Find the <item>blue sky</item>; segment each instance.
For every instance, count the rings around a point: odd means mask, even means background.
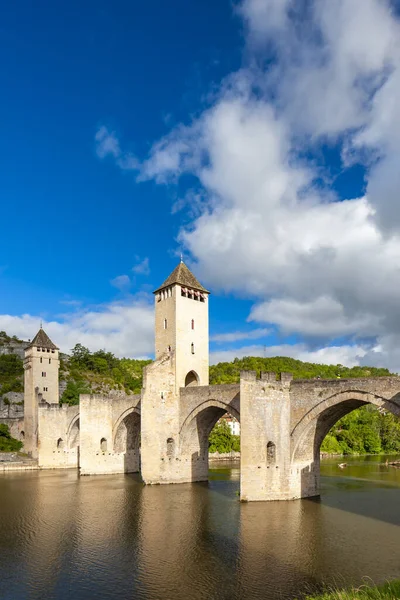
[[[297,4],[290,0],[149,1],[141,2],[30,3],[22,1],[4,8],[0,36],[3,87],[0,186],[3,243],[0,255],[0,328],[24,337],[33,336],[41,317],[48,331],[65,351],[79,341],[92,348],[105,347],[120,355],[148,356],[152,354],[152,291],[171,272],[183,251],[186,261],[212,293],[210,305],[211,350],[214,361],[249,354],[286,354],[316,361],[381,364],[397,370],[400,358],[396,351],[400,327],[397,315],[400,212],[397,205],[400,111],[391,100],[400,89],[399,60],[400,37],[396,2],[338,0],[336,13],[327,0]]]

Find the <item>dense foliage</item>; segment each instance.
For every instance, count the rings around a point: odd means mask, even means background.
[[[92,353],[89,349],[78,343],[72,351],[70,358],[64,359],[61,363],[61,374],[67,381],[67,385],[61,399],[63,403],[74,404],[79,403],[79,394],[95,392],[100,393],[110,389],[120,389],[130,393],[140,393],[142,386],[142,375],[143,367],[152,361],[121,358],[115,357],[112,353],[101,350]]]
[[[304,362],[288,357],[274,357],[270,358],[254,357],[245,357],[241,359],[236,358],[230,363],[224,362],[210,367],[210,384],[214,384],[235,383],[239,382],[240,374],[240,370],[254,370],[259,374],[261,371],[266,372],[276,372],[278,376],[283,372],[287,372],[292,373],[295,379],[325,378],[370,377],[388,376],[392,373],[386,368],[362,367],[358,366],[349,368],[340,364],[334,365],[328,365]]]
[[[22,379],[23,375],[23,360],[14,354],[4,354],[0,356],[0,395],[10,392],[23,392],[23,383]]]
[[[213,453],[217,452],[221,454],[224,453],[228,453],[232,451],[240,451],[240,437],[232,434],[229,426],[227,422],[221,419],[215,426],[211,432],[209,438],[209,452]]]
[[[22,442],[17,440],[11,436],[8,426],[4,424],[0,424],[0,451],[5,452],[19,451],[22,447]]]
[[[371,405],[367,405],[350,413],[338,421],[333,427],[325,438],[321,447],[321,451],[332,454],[375,454],[380,453],[395,454],[400,453],[400,420],[392,414],[388,412],[381,412]]]

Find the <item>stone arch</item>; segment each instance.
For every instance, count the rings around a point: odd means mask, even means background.
[[[79,447],[80,443],[80,419],[78,413],[72,420],[68,428],[67,433],[67,444],[69,449],[74,449]]]
[[[188,372],[185,378],[185,387],[191,387],[198,386],[199,384],[199,377],[197,373],[193,370],[189,371],[191,372]]]
[[[183,423],[180,432],[180,445],[181,455],[186,461],[190,461],[191,465],[191,479],[195,481],[208,480],[208,439],[211,431],[217,422],[225,413],[229,413],[233,416],[240,422],[240,414],[234,407],[218,400],[208,400],[197,406],[187,417]]]
[[[140,430],[141,426],[140,419],[140,411],[135,407],[131,407],[122,413],[116,422],[113,428],[113,445],[114,453],[124,454],[124,472],[138,472],[140,469]]]
[[[359,390],[347,390],[333,395],[323,400],[307,412],[291,431],[292,449],[292,462],[307,460],[319,461],[319,454],[321,443],[329,431],[337,421],[350,412],[366,404],[371,404],[375,406],[386,410],[400,417],[400,401],[396,396],[391,399],[387,399],[375,394]]]

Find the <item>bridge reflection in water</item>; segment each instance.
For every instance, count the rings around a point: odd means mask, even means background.
[[[398,560],[400,553],[399,520],[385,523],[385,513],[395,517],[400,499],[400,477],[371,463],[350,467],[351,477],[336,472],[331,462],[331,476],[323,479],[324,494],[319,501],[305,500],[296,502],[240,503],[237,494],[239,487],[238,470],[225,467],[210,470],[210,482],[165,486],[143,486],[136,475],[99,476],[95,478],[78,478],[75,472],[45,472],[7,475],[0,479],[1,514],[0,523],[0,597],[5,599],[74,598],[135,598],[158,599],[293,598],[303,590],[333,579],[342,583],[358,583],[365,574],[378,581],[400,575]]]

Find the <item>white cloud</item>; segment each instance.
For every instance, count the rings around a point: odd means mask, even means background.
[[[129,276],[124,274],[116,277],[110,281],[111,285],[121,291],[126,291],[130,288],[131,284],[131,280],[130,280]]]
[[[259,328],[254,330],[246,331],[238,331],[227,333],[212,335],[211,334],[210,341],[220,343],[228,343],[246,339],[258,339],[270,335],[271,330],[267,328]]]
[[[137,264],[133,266],[132,271],[137,274],[144,275],[146,276],[150,274],[149,260],[148,256],[142,260],[137,256],[136,258]]]
[[[95,137],[96,143],[96,152],[100,159],[110,155],[115,158],[119,158],[121,154],[120,144],[116,136],[115,132],[110,132],[105,126],[101,126],[98,130]]]
[[[381,326],[379,317],[371,313],[363,314],[359,312],[355,315],[346,315],[344,306],[332,298],[320,296],[307,302],[301,302],[294,299],[275,299],[255,305],[252,309],[249,317],[249,321],[266,322],[273,322],[279,326],[283,332],[301,332],[305,335],[315,337],[343,336],[350,335],[357,331],[358,336],[373,336],[380,332]]]
[[[189,225],[181,229],[179,241],[196,260],[199,277],[210,287],[254,299],[250,320],[275,323],[285,332],[321,338],[323,356],[346,353],[338,362],[374,359],[376,364],[387,364],[400,371],[400,354],[391,351],[400,346],[400,320],[397,313],[400,284],[400,212],[398,203],[400,146],[400,23],[388,0],[323,0],[303,4],[292,0],[243,0],[239,8],[247,29],[247,55],[249,65],[223,81],[213,103],[193,122],[176,126],[168,135],[154,143],[148,158],[140,166],[139,180],[151,179],[164,184],[175,183],[185,172],[197,178],[201,202]],[[366,196],[340,201],[330,185],[331,175],[318,160],[322,146],[333,145],[341,156],[343,172],[357,161],[365,166]],[[334,351],[328,341],[343,335],[358,342]],[[309,352],[306,348],[287,346],[285,351]],[[363,341],[374,337],[373,352]],[[118,165],[122,155],[115,156],[113,143],[108,142]]]
[[[119,357],[150,357],[154,351],[154,310],[152,302],[146,299],[133,297],[129,305],[115,302],[103,305],[93,309],[79,311],[64,315],[63,319],[46,321],[38,316],[30,315],[15,316],[9,315],[0,315],[0,330],[4,330],[10,335],[16,335],[22,339],[33,338],[43,320],[43,327],[52,340],[66,353],[79,342],[93,351],[104,348],[112,352]]]
[[[272,357],[277,356],[283,356],[290,357],[307,362],[326,364],[342,364],[349,367],[360,364],[366,354],[366,350],[360,346],[352,346],[348,345],[324,347],[317,350],[312,350],[308,348],[306,344],[284,344],[266,347],[259,345],[247,346],[236,349],[223,351],[216,351],[211,353],[210,358],[211,365],[220,362],[229,362],[236,358],[242,358],[246,356]]]
[[[115,160],[117,165],[123,170],[135,170],[139,168],[139,161],[130,153],[122,152],[119,141],[116,135],[115,131],[110,131],[106,126],[101,126],[96,133],[95,137],[96,145],[96,154],[100,159],[104,159],[107,157],[113,157]]]

